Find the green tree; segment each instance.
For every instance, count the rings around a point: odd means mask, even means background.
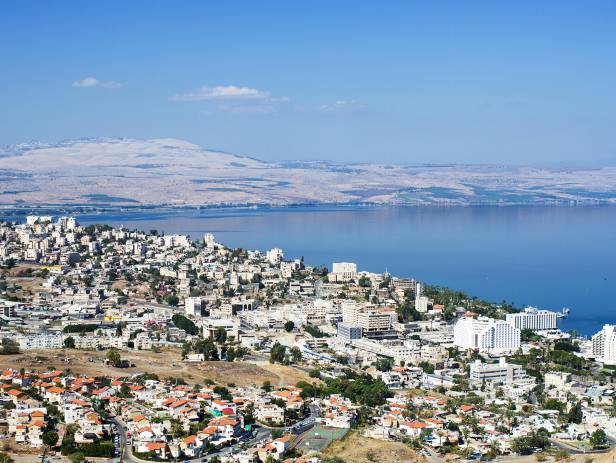
[[[223,327],[218,327],[215,332],[214,334],[214,338],[216,342],[221,343],[225,343],[227,339],[227,333],[225,328]]]
[[[199,331],[198,327],[197,327],[193,321],[181,314],[174,314],[172,317],[172,321],[174,325],[178,328],[183,330],[187,333],[191,335],[197,335]]]
[[[13,459],[8,453],[4,452],[0,452],[0,463],[13,463],[14,461]]]
[[[294,363],[298,363],[301,362],[302,358],[302,353],[299,347],[295,346],[290,349],[290,351],[291,357]]]
[[[3,355],[10,355],[17,354],[20,352],[19,345],[16,341],[13,340],[8,338],[3,338],[2,341],[2,347],[0,350],[0,354]]]
[[[177,306],[179,302],[179,297],[173,294],[169,294],[164,297],[164,301],[169,305],[173,306]]]
[[[121,364],[121,359],[120,354],[117,348],[111,348],[107,353],[106,357],[110,365],[117,367]]]
[[[50,448],[54,447],[57,443],[58,442],[59,436],[55,431],[47,431],[49,432],[45,432],[42,436],[42,440],[44,444],[45,445],[49,448]]]
[[[286,346],[281,345],[277,340],[272,347],[270,353],[270,363],[283,363],[285,358]]]
[[[568,422],[571,423],[579,424],[581,423],[583,418],[583,414],[582,405],[580,401],[578,401],[569,411],[567,418]]]
[[[393,367],[393,360],[389,358],[382,358],[377,360],[374,364],[377,370],[385,372],[387,371],[391,371]]]
[[[289,320],[284,325],[284,327],[285,331],[290,332],[295,328],[295,326],[294,322]]]
[[[74,349],[75,347],[75,341],[73,337],[72,336],[68,336],[70,337],[65,338],[63,343],[65,348],[69,348]]]
[[[608,443],[607,435],[603,429],[596,429],[592,434],[590,438],[590,444],[592,445],[593,449],[597,449],[606,447]]]

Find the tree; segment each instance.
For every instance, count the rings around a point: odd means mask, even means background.
[[[182,424],[178,419],[172,419],[171,422],[171,427],[170,431],[173,436],[177,438],[185,436],[186,433]]]
[[[45,445],[50,448],[54,447],[57,443],[59,438],[59,436],[56,432],[52,431],[47,431],[49,432],[45,432],[42,436],[42,440],[44,444]]]
[[[106,357],[110,365],[114,366],[115,367],[119,366],[121,363],[121,359],[120,354],[117,348],[111,348],[107,353]]]
[[[0,350],[0,354],[3,355],[8,355],[17,354],[20,352],[19,348],[19,344],[15,341],[11,339],[7,338],[3,338],[2,341],[2,347]]]
[[[265,380],[262,385],[262,389],[266,392],[270,392],[272,389],[271,383],[269,380]]]
[[[567,418],[568,422],[571,423],[580,424],[582,421],[583,417],[583,413],[582,406],[580,401],[578,401],[569,411]]]
[[[549,410],[557,410],[562,413],[563,412],[565,408],[565,403],[561,402],[554,398],[550,398],[545,401],[544,405],[544,409]]]
[[[290,332],[295,328],[295,326],[294,322],[289,320],[284,325],[284,327],[285,331]]]
[[[218,350],[212,338],[208,338],[204,340],[199,340],[195,342],[194,347],[195,352],[204,354],[204,360],[219,360]]]
[[[14,461],[13,459],[8,453],[4,452],[0,452],[0,463],[13,463]]]
[[[298,363],[301,362],[302,358],[302,353],[300,349],[296,346],[295,346],[290,349],[290,353],[293,361],[294,363]]]
[[[172,317],[172,321],[174,325],[178,328],[183,330],[187,333],[193,335],[197,335],[199,331],[198,327],[197,327],[193,321],[181,314],[174,314]]]
[[[215,342],[222,343],[226,342],[227,338],[227,333],[225,328],[223,327],[218,327],[215,332],[214,335]]]
[[[374,364],[377,370],[385,372],[387,371],[391,371],[391,370],[393,366],[393,360],[389,358],[379,358]]]
[[[608,441],[606,433],[603,429],[596,429],[592,434],[590,438],[590,443],[594,449],[598,449],[603,448],[607,445]]]
[[[538,430],[533,430],[528,436],[521,436],[513,440],[512,447],[513,452],[522,455],[527,455],[533,452],[535,448],[544,449],[549,445],[548,433],[543,427]]]
[[[70,337],[65,338],[63,343],[65,348],[75,349],[75,341],[73,337],[72,336],[68,336]]]
[[[173,306],[177,306],[179,302],[179,297],[173,294],[169,294],[164,297],[164,301],[169,305]]]
[[[270,356],[270,363],[283,363],[284,361],[286,351],[286,347],[282,345],[277,341],[276,341],[272,347],[271,349]]]

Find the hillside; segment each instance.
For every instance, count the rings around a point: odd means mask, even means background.
[[[185,141],[174,139],[87,139],[66,141],[52,144],[33,143],[10,146],[0,149],[0,177],[1,205],[73,205],[110,206],[166,205],[180,206],[248,204],[279,205],[317,203],[438,204],[525,204],[576,203],[616,203],[616,168],[549,169],[490,165],[412,165],[346,164],[317,161],[266,162],[244,156],[209,150]]]

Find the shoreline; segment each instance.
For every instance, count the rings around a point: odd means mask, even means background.
[[[69,214],[80,214],[118,212],[143,212],[159,210],[172,212],[177,211],[255,210],[267,211],[311,209],[315,210],[328,208],[337,209],[401,208],[408,209],[446,209],[469,208],[579,208],[616,207],[616,203],[589,201],[577,201],[573,202],[508,203],[500,202],[472,203],[391,203],[347,202],[321,203],[263,204],[250,203],[238,204],[186,205],[170,205],[166,204],[148,205],[113,205],[109,204],[95,205],[80,204],[76,205],[35,205],[31,204],[17,205],[0,205],[0,217],[8,215],[22,216],[30,213]]]

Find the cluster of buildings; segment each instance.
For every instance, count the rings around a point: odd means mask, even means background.
[[[216,358],[223,359],[230,348],[244,348],[265,359],[277,343],[289,351],[301,352],[301,362],[334,379],[347,368],[379,379],[394,393],[384,406],[375,408],[367,433],[383,439],[418,438],[435,448],[473,443],[476,449],[485,450],[494,442],[507,443],[542,424],[555,433],[566,433],[555,415],[541,411],[503,428],[501,415],[489,411],[489,405],[522,407],[534,399],[539,380],[507,358],[537,348],[523,338],[529,331],[548,340],[568,337],[557,330],[557,313],[530,307],[512,314],[501,311],[491,317],[476,312],[470,300],[453,307],[437,300],[416,280],[360,271],[354,262],[334,262],[330,271],[311,267],[298,259],[288,260],[278,247],[265,252],[227,248],[209,234],[197,242],[184,235],[167,235],[103,226],[81,226],[72,217],[29,216],[23,224],[0,223],[0,264],[5,270],[0,287],[0,336],[4,348],[15,347],[22,351],[68,348],[86,350],[154,350],[165,347],[183,348],[185,361],[198,362],[206,359],[197,346],[204,340],[215,340]],[[293,435],[314,424],[347,429],[356,423],[358,404],[338,394],[306,402],[294,384],[268,393],[258,388],[232,388],[224,398],[210,386],[195,388],[152,379],[110,378],[103,385],[99,379],[76,377],[57,372],[26,376],[9,370],[1,380],[9,386],[17,381],[30,383],[21,388],[3,387],[0,399],[13,401],[17,408],[6,418],[15,441],[37,447],[50,422],[46,405],[55,404],[62,413],[54,419],[77,426],[75,442],[97,441],[123,429],[134,453],[163,459],[194,458],[243,441],[253,450],[225,456],[238,462],[264,461],[268,457],[282,459],[293,447]],[[547,393],[565,401],[572,392],[584,402],[584,425],[568,434],[578,436],[598,425],[613,429],[613,419],[600,411],[611,404],[613,389],[582,387],[576,378],[551,371],[544,384]],[[616,327],[607,325],[589,341],[581,343],[581,356],[608,365],[616,364]],[[289,412],[302,417],[300,425],[283,438],[255,440],[251,428],[254,422],[287,428]],[[92,405],[95,398],[117,417],[117,423],[105,421]],[[460,429],[468,425],[470,415],[475,424],[470,440]],[[31,384],[41,395],[34,399],[22,390]],[[430,394],[410,397],[407,390],[430,390]],[[481,398],[481,404],[466,401],[469,391]],[[402,316],[401,309],[412,311],[412,316]],[[456,408],[445,398],[456,398]]]

